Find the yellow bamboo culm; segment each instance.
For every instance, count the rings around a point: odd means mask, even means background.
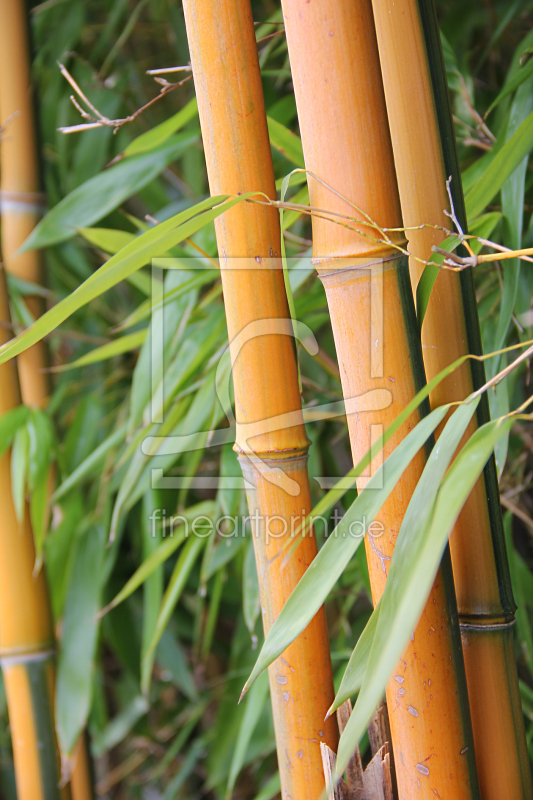
[[[260,587],[263,622],[266,633],[317,551],[314,533],[305,537],[294,555],[284,564],[284,544],[311,510],[307,465],[308,441],[303,422],[291,321],[280,262],[280,228],[277,210],[244,202],[215,220],[232,362],[237,423],[236,448],[246,482]],[[186,0],[184,9],[211,193],[215,195],[258,191],[276,199],[275,186],[250,0]],[[336,750],[338,733],[334,719],[323,721],[334,694],[325,615],[323,607],[307,628],[269,669],[270,685],[283,798],[318,800],[324,787],[320,742]],[[285,414],[284,421],[271,424],[267,421]]]
[[[39,191],[39,177],[32,98],[26,13],[22,0],[0,0],[0,124],[2,128],[0,144],[0,208],[2,231],[2,252],[6,271],[26,281],[41,285],[41,252],[34,250],[16,256],[17,250],[34,228],[44,210],[44,197]],[[45,343],[41,341],[22,353],[17,359],[21,389],[24,402],[29,405],[43,407],[49,394],[48,376],[42,369],[47,365]],[[24,298],[34,319],[43,312],[43,299],[37,295]]]
[[[10,456],[8,451],[0,459],[0,570],[2,577],[0,584],[0,661],[5,685],[13,749],[18,800],[46,800],[60,797],[64,800],[71,796],[67,789],[60,793],[58,787],[60,771],[53,719],[54,660],[55,648],[46,584],[43,570],[34,576],[35,554],[33,537],[27,508],[23,524],[19,526],[12,498]],[[10,361],[0,367],[0,416],[21,404],[15,363]],[[3,345],[9,338],[9,310],[4,270],[0,270],[0,340]]]
[[[531,800],[533,792],[520,698],[513,642],[514,609],[502,530],[494,465],[490,465],[474,489],[457,522],[450,543],[466,671],[480,789],[484,800]],[[395,4],[374,0],[373,6],[386,101],[403,216],[411,253],[419,259],[431,259],[432,246],[440,244],[444,235],[434,229],[408,230],[423,223],[451,227],[446,183],[456,153],[433,0],[396,0]],[[471,331],[478,326],[472,277],[441,270],[433,287],[422,329],[424,361],[428,380],[461,356],[477,350]],[[465,398],[474,388],[471,366],[467,363],[439,385],[430,398],[433,407]],[[446,146],[452,154],[446,166],[437,114],[444,115],[448,130]],[[415,292],[424,266],[412,257],[410,268]],[[453,169],[457,213],[463,216],[459,174]],[[442,86],[437,87],[429,62],[431,56],[434,71],[438,69]],[[474,419],[465,437],[469,437],[478,425]],[[489,507],[488,494],[496,495]]]
[[[26,11],[22,0],[0,0],[0,215],[3,264],[7,273],[37,285],[42,283],[41,252],[33,250],[18,256],[17,250],[34,228],[44,210],[44,196],[40,193],[37,148],[32,100],[29,50]],[[55,647],[51,633],[52,624],[44,572],[32,579],[35,558],[31,531],[26,520],[25,545],[20,544],[21,551],[14,550],[1,561],[1,569],[10,569],[11,563],[16,563],[19,576],[27,572],[28,591],[21,593],[21,607],[30,618],[34,602],[39,609],[39,615],[34,619],[37,630],[33,637],[38,651],[43,641],[47,641],[47,679],[50,689],[50,707],[40,714],[49,714],[53,731],[53,691],[55,672],[50,653]],[[28,406],[45,408],[50,392],[46,345],[42,340],[17,357],[18,375],[23,402]],[[73,800],[92,800],[93,795],[87,749],[84,738],[78,747],[71,785]],[[39,781],[40,770],[17,766],[23,752],[31,753],[33,740],[30,723],[23,729],[18,722],[19,735],[11,722],[14,744],[17,782]],[[6,677],[6,685],[17,686],[14,700],[8,698],[10,721],[14,714],[18,720],[24,715],[15,709],[18,702],[28,705],[24,699],[25,669],[22,665],[17,671],[9,673],[18,675],[17,682],[11,677]],[[35,319],[45,310],[42,296],[24,297],[29,311]],[[0,614],[14,602],[10,587],[2,596]],[[24,795],[19,794],[19,800],[38,798],[37,790],[24,788]],[[4,284],[2,321],[8,322],[9,316]],[[1,413],[20,401],[18,385],[16,391]],[[3,476],[3,484],[10,493],[9,472]],[[71,796],[68,786],[62,790],[61,797]],[[12,520],[6,524],[11,531]]]
[[[327,293],[345,401],[374,392],[374,404],[362,412],[347,415],[354,463],[358,463],[371,444],[411,400],[423,382],[423,366],[407,263],[355,206],[382,226],[401,229],[402,223],[370,0],[323,0],[320,4],[303,0],[282,0],[282,5],[305,160],[309,172],[310,206],[358,219],[357,232],[313,216],[313,259]],[[447,552],[423,615],[386,691],[400,800],[433,800],[437,797],[464,800],[479,797],[450,562]],[[365,539],[374,604],[381,597],[396,537],[409,501],[425,463],[423,451],[412,462],[379,514],[379,524]],[[385,447],[381,457],[389,454],[420,418],[416,412]],[[396,234],[396,244],[406,243],[402,234]],[[358,490],[363,489],[368,478],[358,480]]]

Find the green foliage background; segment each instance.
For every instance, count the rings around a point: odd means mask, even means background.
[[[38,551],[43,553],[59,635],[57,722],[61,749],[70,753],[84,724],[89,730],[100,797],[271,799],[279,792],[268,684],[263,674],[239,706],[239,693],[254,664],[263,639],[251,535],[186,540],[178,527],[170,538],[157,525],[154,538],[150,516],[155,507],[171,514],[219,516],[245,514],[245,499],[237,490],[150,489],[150,469],[160,467],[167,475],[211,477],[240,474],[230,443],[175,454],[143,456],[139,445],[147,436],[182,435],[227,425],[215,392],[215,371],[228,341],[219,278],[208,257],[217,258],[210,201],[205,204],[204,217],[168,222],[168,237],[157,244],[155,223],[173,219],[208,197],[208,189],[191,79],[115,132],[108,127],[65,135],[56,129],[83,122],[69,98],[72,91],[55,62],[61,61],[100,112],[112,119],[128,117],[160,91],[146,70],[189,63],[182,7],[171,0],[47,0],[30,11],[43,178],[49,209],[56,208],[35,233],[34,243],[45,247],[48,307],[66,308],[62,324],[48,335],[55,389],[46,413],[20,414],[8,424],[16,431],[14,445],[23,454],[28,426],[37,432],[38,452],[14,461],[14,482],[19,499],[43,473],[42,452],[51,453],[58,473],[50,530],[37,536]],[[438,0],[438,9],[468,209],[479,233],[511,248],[533,246],[533,183],[529,157],[533,142],[533,13],[525,0],[480,3]],[[532,430],[519,421],[497,440],[496,448],[517,612],[516,643],[529,750],[533,759],[533,576]],[[533,337],[533,271],[530,264],[508,261],[475,270],[485,353]],[[305,405],[342,400],[329,316],[322,286],[310,269],[291,272],[296,317],[311,328],[321,347],[315,358],[300,347],[299,356]],[[276,178],[281,179],[303,161],[297,123],[285,37],[282,33],[260,42],[259,49]],[[327,609],[336,688],[372,609],[364,548],[359,548],[328,596]],[[137,237],[153,228],[158,254],[183,259],[204,253],[205,271],[165,270],[155,278],[164,296],[164,422],[150,423],[153,388],[149,350],[157,329],[151,315],[149,258],[138,256]],[[309,424],[311,475],[343,475],[352,467],[345,418]],[[527,361],[489,394],[493,418],[519,406],[529,395],[530,373]],[[287,255],[308,256],[311,232],[309,218],[286,213]],[[280,29],[266,23],[282,20],[278,2],[254,2],[258,40]],[[7,800],[14,796],[8,728],[0,737],[0,787]],[[20,331],[32,322],[21,300],[35,288],[10,280],[13,319]],[[132,251],[129,263],[122,254],[108,264],[116,282],[71,294],[124,246]],[[94,614],[121,593],[121,600],[100,620]],[[489,376],[505,365],[504,356],[487,363]],[[345,511],[355,499],[352,490],[338,502]],[[314,504],[324,496],[316,482],[311,482]],[[305,203],[305,186],[289,190]],[[0,694],[0,711],[6,720],[4,693]]]

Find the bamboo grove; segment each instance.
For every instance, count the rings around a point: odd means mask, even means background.
[[[160,0],[54,0],[39,4],[0,0],[0,319],[0,577],[0,799],[13,800],[155,797],[260,800],[309,798],[531,800],[533,747],[533,528],[530,360],[533,350],[533,230],[529,157],[533,144],[533,16],[525,0],[483,7],[454,0],[238,0],[167,2]]]

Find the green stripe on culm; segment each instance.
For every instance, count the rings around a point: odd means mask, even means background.
[[[440,137],[445,174],[452,177],[451,190],[456,215],[466,234],[467,222],[447,82],[437,17],[433,0],[418,0],[419,15],[425,44],[427,61],[432,87],[435,111]],[[505,543],[499,496],[499,490],[494,455],[485,466],[484,475],[492,539],[502,612],[508,620],[513,618],[516,607],[513,596]],[[482,345],[472,268],[459,272],[463,309],[469,352],[476,355],[482,355]],[[470,366],[474,389],[479,389],[486,381],[484,362],[470,360]],[[490,420],[487,394],[483,393],[477,409],[477,420],[480,427]],[[459,254],[466,255],[466,251]]]
[[[60,800],[57,746],[53,724],[53,711],[47,677],[47,670],[50,666],[50,660],[39,660],[29,661],[24,665],[28,678],[33,707],[35,729],[38,746],[42,791],[43,800]]]

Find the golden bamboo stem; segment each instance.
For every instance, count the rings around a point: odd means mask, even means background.
[[[0,457],[0,569],[3,577],[0,583],[0,661],[5,683],[16,777],[18,800],[45,800],[59,796],[59,764],[53,719],[54,653],[54,640],[46,584],[43,570],[34,576],[35,553],[28,508],[26,510],[24,524],[18,525],[11,490],[10,452]],[[8,362],[0,367],[0,416],[14,408],[20,403],[17,374],[14,362]],[[4,271],[0,270],[0,340],[2,344],[9,339],[9,311]],[[65,800],[70,795],[65,792],[60,794]]]
[[[25,9],[21,0],[0,0],[0,122],[2,129],[0,152],[0,210],[2,229],[2,252],[6,271],[32,283],[41,284],[41,257],[39,251],[30,251],[21,255],[14,254],[39,221],[45,201],[39,190],[39,177],[31,89],[30,63]],[[49,392],[47,375],[42,371],[47,362],[45,342],[38,342],[17,358],[22,393],[25,404],[43,407]],[[42,298],[35,296],[24,298],[31,313],[35,318],[43,312]]]
[[[487,800],[533,798],[513,644],[514,605],[510,585],[495,471],[493,462],[476,486],[462,512],[450,540],[451,553],[461,629],[481,796]],[[455,202],[457,214],[461,214],[462,200],[444,72],[432,0],[396,0],[395,4],[374,0],[374,14],[393,149],[404,222],[407,228],[425,223],[451,226],[444,210],[450,210],[445,181],[453,173],[452,187],[460,202]],[[463,277],[442,269],[434,285],[422,328],[424,361],[428,380],[467,352],[479,353],[477,312],[470,269]],[[471,366],[467,363],[439,385],[430,398],[433,407],[464,398],[484,380],[473,381]],[[440,243],[443,235],[428,227],[421,230],[408,230],[409,250],[416,258],[430,259],[432,246]],[[448,133],[446,146],[452,157],[445,163],[438,114],[447,118]],[[415,292],[423,266],[413,258],[410,267]],[[437,85],[428,59],[432,48],[433,70],[440,70],[441,86]],[[469,437],[478,425],[474,419],[465,437]],[[431,42],[423,32],[429,28],[433,33]],[[493,495],[495,501],[489,506],[487,495]]]
[[[352,202],[383,226],[402,227],[370,0],[324,0],[319,4],[296,0],[282,2],[306,167],[340,194],[336,194],[310,176],[309,181],[311,206],[361,218]],[[423,368],[407,265],[394,248],[319,218],[313,218],[313,256],[328,298],[345,400],[375,389],[389,390],[392,403],[386,408],[347,416],[354,463],[359,461],[376,435],[386,428],[412,398],[423,381]],[[399,793],[401,799],[468,798],[478,797],[462,662],[449,560],[447,553],[422,618],[387,690],[387,695]],[[397,534],[408,503],[426,460],[421,452],[412,463],[380,513],[382,534],[365,537],[374,603],[382,593]],[[419,419],[415,413],[383,450],[386,457]],[[368,224],[357,228],[377,239],[382,238]],[[361,479],[357,487],[362,490],[367,480]]]
[[[37,285],[42,284],[42,265],[40,252],[34,250],[18,256],[16,252],[38,222],[44,207],[44,197],[39,191],[39,172],[31,87],[30,56],[25,6],[22,0],[0,0],[0,123],[1,127],[0,150],[0,215],[3,264],[7,273]],[[23,402],[27,405],[44,408],[49,397],[50,383],[47,367],[47,348],[42,340],[17,357],[18,377]],[[53,639],[48,634],[52,626],[44,572],[36,579],[32,578],[35,556],[23,555],[14,550],[12,556],[22,572],[27,570],[28,592],[21,595],[31,605],[36,602],[41,612],[36,619],[37,628],[54,648]],[[83,739],[80,743],[73,774],[72,789],[74,800],[84,800],[93,796],[89,771],[86,743]],[[42,296],[35,295],[24,298],[30,312],[35,319],[45,310]],[[55,680],[55,668],[52,663],[47,667],[52,699]],[[28,780],[26,767],[22,767],[22,779],[17,768],[17,787],[20,780]],[[2,320],[9,321],[9,309],[6,304]],[[28,535],[33,553],[33,538],[27,521]],[[48,711],[53,729],[53,701]],[[2,598],[2,609],[9,600],[7,593]],[[61,796],[71,796],[66,787]],[[10,720],[12,715],[13,701],[9,705]],[[21,747],[27,746],[20,735]],[[10,492],[10,480],[4,484]],[[24,796],[38,798],[37,793]],[[34,770],[35,781],[39,773]],[[33,613],[31,609],[26,609],[27,614]],[[16,403],[21,401],[18,393]],[[12,564],[3,560],[1,564]],[[14,737],[18,735],[13,728]]]
[[[218,218],[215,222],[232,360],[237,424],[236,447],[246,483],[260,586],[264,629],[268,631],[291,592],[317,552],[314,534],[306,537],[285,566],[283,546],[311,508],[307,470],[308,441],[303,423],[291,322],[280,263],[280,228],[277,210],[253,204],[241,204]],[[218,194],[259,191],[274,199],[276,195],[250,0],[223,0],[215,4],[208,0],[186,1],[184,9],[211,193]],[[323,721],[333,692],[331,665],[325,616],[323,608],[300,636],[269,669],[270,684],[283,797],[318,799],[324,787],[320,741],[336,750],[337,724]],[[291,426],[267,425],[270,418],[285,414],[292,416]]]

